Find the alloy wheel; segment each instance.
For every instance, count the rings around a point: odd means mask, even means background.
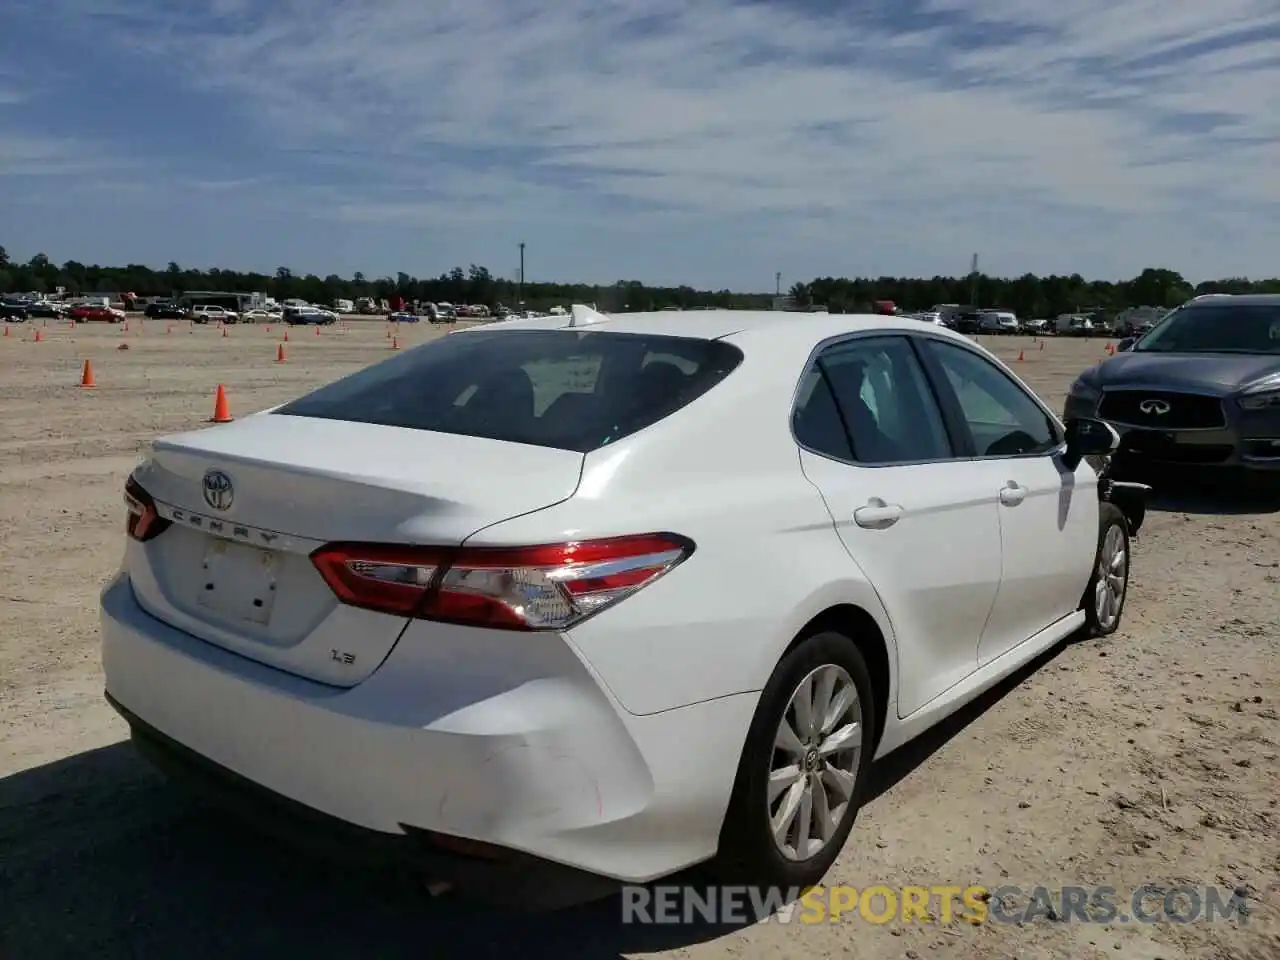
[[[805,861],[823,852],[843,822],[853,800],[862,751],[864,726],[861,700],[851,675],[841,666],[826,663],[806,675],[793,692],[775,733],[767,790],[767,810],[775,844],[786,860]]]
[[[1122,529],[1113,523],[1108,529],[1099,553],[1095,591],[1095,613],[1099,627],[1109,630],[1119,618],[1126,588],[1128,568],[1128,559]]]

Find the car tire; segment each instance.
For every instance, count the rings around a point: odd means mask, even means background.
[[[1119,628],[1126,600],[1131,559],[1128,523],[1122,511],[1114,503],[1102,502],[1099,511],[1099,533],[1092,572],[1080,604],[1086,616],[1086,628],[1089,635],[1096,638],[1112,634]]]
[[[861,651],[848,636],[826,630],[803,639],[778,664],[763,691],[748,732],[711,872],[726,882],[803,889],[817,884],[838,856],[852,828],[861,800],[875,744],[876,703],[870,674]],[[802,728],[796,752],[776,747],[785,722],[794,734],[805,718],[796,721],[796,704],[806,702],[805,685],[812,691],[827,680],[835,680],[836,697],[847,698],[849,690],[856,694],[849,707],[819,725],[821,729],[806,736]],[[801,856],[797,821],[809,810],[812,834],[821,804],[831,809],[829,797],[839,806],[824,839],[814,837],[807,842],[820,844]],[[857,747],[838,750],[824,761],[819,754],[825,735],[828,746],[833,742],[832,732],[848,731],[855,721],[859,735]],[[775,837],[774,822],[788,802],[796,805],[782,842]],[[779,773],[792,777],[789,787],[776,788]]]

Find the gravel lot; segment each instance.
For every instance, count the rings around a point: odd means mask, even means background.
[[[103,702],[97,644],[97,592],[116,567],[121,548],[123,481],[154,435],[192,427],[211,415],[215,385],[225,383],[234,414],[263,409],[388,354],[385,324],[291,331],[287,363],[275,363],[282,327],[232,327],[225,339],[217,329],[134,319],[129,328],[48,326],[37,344],[28,325],[12,325],[0,344],[0,955],[8,960],[72,957],[323,957],[564,956],[594,960],[653,953],[687,957],[1030,958],[1280,958],[1280,514],[1259,508],[1243,514],[1184,499],[1153,514],[1135,547],[1135,569],[1125,624],[1114,638],[1067,645],[876,770],[875,793],[827,883],[1018,886],[1107,885],[1126,891],[1143,884],[1240,887],[1251,900],[1247,922],[1089,925],[1080,922],[872,924],[851,916],[827,926],[768,923],[735,930],[625,926],[616,900],[555,915],[519,916],[453,897],[435,898],[395,877],[353,873],[263,840],[199,809],[143,766],[124,742],[125,726]],[[1073,375],[1103,354],[1103,341],[1006,339],[989,343],[1007,359],[1026,351],[1018,370],[1058,410]],[[423,324],[400,329],[402,347],[443,332]],[[92,360],[98,388],[77,389],[83,360]]]

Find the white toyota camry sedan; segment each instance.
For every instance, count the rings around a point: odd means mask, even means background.
[[[606,316],[578,306],[570,314],[462,330],[380,362],[285,405],[234,422],[160,439],[128,480],[126,555],[100,600],[106,692],[146,756],[269,823],[405,856],[444,878],[552,874],[641,883],[705,861],[722,877],[791,887],[817,883],[847,841],[871,761],[899,747],[1076,630],[1107,634],[1119,625],[1145,487],[1110,483],[1104,467],[1117,436],[1099,420],[1060,421],[1007,367],[963,336],[908,318],[717,311]]]

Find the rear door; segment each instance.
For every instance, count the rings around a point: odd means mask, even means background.
[[[956,449],[909,336],[856,336],[825,349],[805,377],[794,418],[803,471],[822,493],[845,547],[877,591],[893,625],[899,654],[897,704],[900,717],[913,713],[976,670],[978,642],[999,589],[1001,544],[995,487],[957,458]]]

